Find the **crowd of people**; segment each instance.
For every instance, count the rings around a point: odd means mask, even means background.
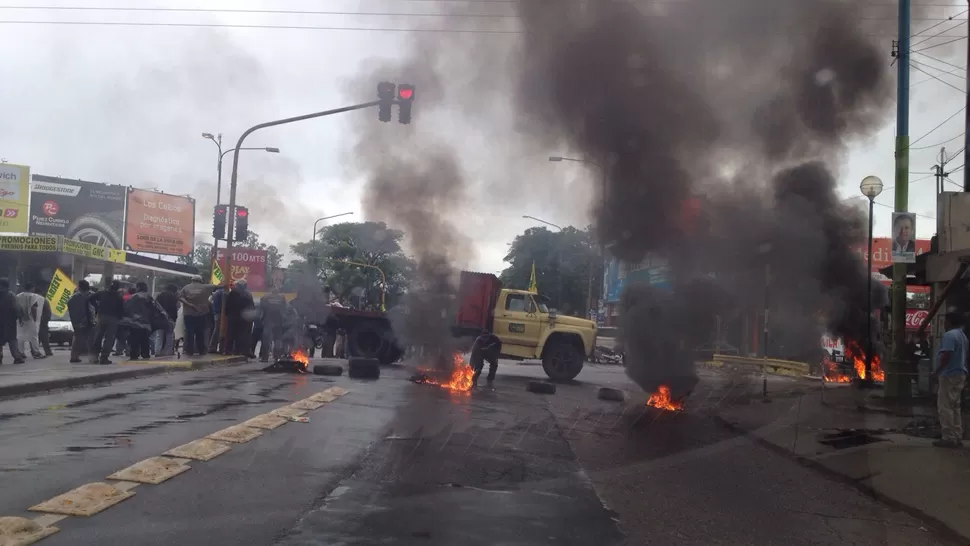
[[[265,363],[271,357],[275,360],[300,348],[307,348],[312,355],[320,337],[308,332],[307,324],[313,321],[311,308],[319,300],[302,298],[290,303],[276,287],[261,298],[257,304],[244,281],[235,282],[231,287],[203,283],[198,275],[180,289],[172,283],[152,297],[146,283],[138,282],[125,288],[118,280],[110,282],[106,289],[98,290],[85,280],[78,281],[76,290],[66,304],[73,330],[70,363],[82,363],[85,356],[90,363],[111,364],[110,356],[126,356],[131,360],[173,356],[181,345],[186,356],[217,353],[258,358]],[[8,280],[0,278],[0,365],[3,361],[2,345],[7,345],[15,364],[25,364],[27,348],[35,360],[51,355],[48,336],[51,309],[47,299],[27,283],[18,294],[13,294]],[[334,347],[336,356],[346,356],[346,333],[341,331],[335,339],[324,339],[321,344]],[[223,298],[225,301],[226,338],[221,335]],[[328,303],[338,304],[325,287],[323,294]]]

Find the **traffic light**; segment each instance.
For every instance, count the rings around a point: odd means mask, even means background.
[[[380,102],[378,119],[383,122],[390,122],[392,116],[391,112],[395,97],[395,84],[391,82],[380,82],[378,85],[378,99]]]
[[[414,86],[406,84],[400,84],[397,90],[399,109],[399,122],[402,124],[409,124],[411,121],[411,108],[415,92]]]
[[[234,240],[238,242],[243,242],[247,240],[249,232],[248,227],[248,223],[249,217],[248,208],[237,206],[235,212],[236,217],[235,220],[235,235]]]
[[[218,205],[214,206],[212,235],[215,240],[225,240],[226,236],[227,216],[227,207],[224,205]]]

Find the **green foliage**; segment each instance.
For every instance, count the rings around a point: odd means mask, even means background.
[[[265,250],[267,253],[267,272],[281,267],[283,255],[275,245],[268,245],[259,241],[259,234],[250,230],[246,241],[243,247],[259,250]]]
[[[534,227],[517,236],[510,247],[504,261],[510,264],[500,275],[503,285],[512,288],[524,289],[528,288],[533,263],[535,263],[537,284],[540,294],[549,297],[551,306],[566,314],[581,316],[586,316],[587,302],[589,295],[591,273],[593,298],[598,298],[601,285],[602,260],[590,228],[580,230],[568,225],[561,231],[551,231],[544,227]]]
[[[319,232],[316,240],[291,244],[290,251],[298,257],[291,262],[289,269],[306,272],[330,286],[335,294],[347,302],[354,301],[363,294],[368,303],[379,304],[380,300],[381,272],[371,267],[365,267],[345,262],[350,261],[379,268],[386,278],[386,307],[392,307],[406,291],[414,268],[414,262],[405,255],[401,247],[404,232],[388,228],[385,223],[371,222],[347,222],[323,227]]]

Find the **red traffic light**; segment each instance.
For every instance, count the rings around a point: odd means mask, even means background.
[[[226,211],[225,207],[220,207],[216,208],[216,213],[219,214],[225,214],[226,212]]]
[[[414,92],[413,88],[401,87],[398,91],[399,98],[405,100],[410,100],[413,96]]]
[[[245,217],[248,215],[248,211],[249,210],[240,208],[241,209],[237,209],[236,214],[239,217]]]

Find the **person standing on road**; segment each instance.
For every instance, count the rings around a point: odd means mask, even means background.
[[[149,337],[152,330],[154,310],[154,301],[148,293],[147,283],[139,282],[136,286],[136,292],[124,304],[124,317],[123,322],[128,329],[129,353],[130,360],[134,361],[140,358],[151,359]]]
[[[9,348],[14,364],[23,364],[25,361],[25,357],[20,351],[19,345],[17,339],[18,322],[20,318],[19,309],[16,298],[10,290],[9,281],[5,278],[0,278],[0,364],[2,364],[3,356],[3,345],[6,344]]]
[[[223,347],[221,318],[222,304],[225,293],[225,289],[222,287],[215,289],[210,297],[210,307],[211,315],[210,320],[213,325],[209,341],[209,352],[214,353],[225,353],[225,348]]]
[[[209,297],[219,285],[203,284],[201,276],[194,276],[189,284],[183,287],[179,295],[179,299],[183,307],[185,334],[185,354],[189,356],[196,355],[204,355],[207,351],[207,341],[206,336],[207,318],[210,312]]]
[[[112,281],[106,290],[100,291],[91,298],[97,314],[97,324],[91,348],[91,363],[107,365],[113,363],[108,359],[115,344],[120,322],[124,313],[124,299],[119,281]]]
[[[261,299],[259,305],[259,315],[262,326],[262,336],[259,356],[260,362],[267,362],[271,349],[274,360],[281,358],[283,350],[282,344],[284,315],[287,305],[285,297],[280,293],[279,288],[274,286],[269,294],[264,295]]]
[[[88,354],[91,348],[95,326],[92,302],[92,295],[88,281],[82,279],[78,282],[77,291],[68,299],[67,307],[73,330],[73,336],[69,363],[82,363],[81,356]]]
[[[39,336],[39,326],[41,318],[44,298],[33,291],[35,286],[31,283],[25,283],[23,291],[17,295],[17,301],[21,317],[17,337],[20,344],[20,353],[25,353],[24,347],[29,345],[31,354],[34,359],[40,359],[45,357],[40,351]]]
[[[487,330],[483,330],[480,335],[476,338],[471,351],[471,366],[474,371],[472,382],[472,386],[477,386],[479,378],[483,370],[485,361],[489,362],[489,371],[487,377],[487,385],[491,387],[496,375],[499,356],[501,352],[501,342],[499,338]]]
[[[939,419],[941,425],[942,437],[933,443],[936,447],[954,448],[962,446],[963,433],[961,411],[961,397],[968,373],[967,360],[969,342],[963,330],[964,320],[962,314],[951,312],[945,316],[945,332],[942,336],[937,358],[938,363],[933,375],[938,381],[938,391],[937,400]]]
[[[52,317],[52,311],[48,300],[44,297],[41,319],[39,329],[39,340],[46,356],[54,356],[50,346],[50,335],[49,324]]]
[[[174,354],[174,339],[175,321],[177,320],[179,303],[178,298],[178,287],[173,284],[168,284],[163,291],[156,296],[156,302],[164,312],[166,316],[166,323],[165,328],[161,330],[161,334],[156,338],[155,351],[156,356],[170,356]]]
[[[255,357],[251,352],[251,339],[253,323],[255,316],[255,308],[253,296],[248,290],[246,281],[237,281],[226,297],[227,336],[228,354],[239,355],[250,357]]]

